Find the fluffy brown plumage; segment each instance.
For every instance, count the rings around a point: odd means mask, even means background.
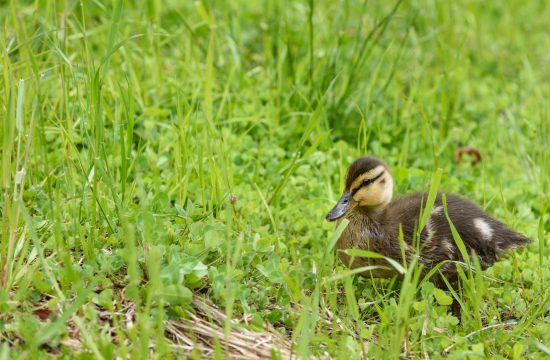
[[[443,260],[464,261],[454,241],[449,223],[445,215],[442,202],[442,195],[438,194],[426,224],[420,233],[419,241],[414,243],[421,212],[425,208],[427,194],[417,193],[402,197],[392,201],[393,180],[387,166],[381,161],[371,157],[363,157],[354,162],[349,168],[346,180],[346,188],[339,202],[327,216],[328,221],[347,218],[349,223],[336,244],[339,250],[352,249],[362,249],[376,252],[399,261],[402,261],[402,250],[399,243],[399,228],[402,227],[405,243],[405,256],[410,259],[419,250],[419,260],[428,271]],[[475,252],[483,268],[490,266],[508,250],[523,246],[532,240],[511,230],[502,223],[490,216],[471,202],[458,196],[446,194],[448,214],[459,234],[469,254]],[[351,258],[340,250],[339,255],[344,264],[352,268],[374,265],[385,267],[366,272],[362,275],[377,277],[390,277],[397,274],[384,260],[358,257]],[[451,281],[456,279],[456,266],[448,261],[439,269]]]

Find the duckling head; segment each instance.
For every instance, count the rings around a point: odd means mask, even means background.
[[[350,165],[347,173],[345,189],[340,199],[331,211],[327,214],[326,219],[332,221],[339,219],[346,216],[359,207],[367,211],[374,211],[381,210],[389,204],[392,198],[393,190],[393,179],[387,166],[381,161],[372,157],[362,157]]]

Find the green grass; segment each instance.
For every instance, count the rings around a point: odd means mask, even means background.
[[[0,2],[0,92],[2,196],[0,202],[0,359],[58,357],[97,358],[165,358],[187,354],[166,331],[167,321],[187,318],[194,292],[218,305],[229,319],[247,316],[249,329],[260,331],[266,322],[294,343],[293,351],[302,357],[325,355],[336,358],[544,358],[550,355],[550,239],[550,106],[549,7],[546,1],[331,1],[327,0],[275,1],[10,1]],[[430,189],[430,181],[444,191],[458,193],[480,204],[496,217],[535,240],[526,250],[517,251],[485,272],[465,271],[459,292],[441,291],[419,276],[418,266],[409,263],[403,282],[363,279],[345,269],[334,254],[335,227],[323,219],[340,194],[347,164],[365,152],[382,158],[393,168],[397,194]],[[453,162],[454,150],[461,146],[474,146],[484,157],[478,166]],[[463,307],[462,323],[450,314],[450,297],[459,299]],[[225,337],[240,326],[225,319]],[[223,358],[224,344],[216,341],[215,355]]]

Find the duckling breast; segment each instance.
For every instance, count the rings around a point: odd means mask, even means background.
[[[383,259],[352,256],[348,255],[345,251],[349,249],[359,249],[374,252],[387,257],[395,258],[399,253],[399,244],[389,240],[384,228],[380,224],[377,219],[367,215],[360,211],[356,211],[351,213],[348,217],[349,223],[337,242],[338,255],[343,264],[352,269],[356,269],[362,267],[369,267],[374,266],[378,267],[365,272],[361,274],[368,277],[387,278],[392,277],[398,273]]]

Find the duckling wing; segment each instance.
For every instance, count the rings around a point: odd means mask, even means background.
[[[425,206],[427,193],[418,193],[397,199],[387,207],[384,218],[387,227],[391,228],[395,237],[399,235],[399,226],[402,227],[406,243],[416,245],[415,240],[419,241],[422,257],[430,262],[438,262],[446,259],[457,260],[462,259],[453,237],[449,223],[443,208],[441,194],[438,194],[431,212],[424,227],[419,234],[417,230],[421,211]],[[448,215],[469,253],[474,250],[478,256],[483,267],[490,266],[506,250],[521,247],[532,240],[511,230],[499,221],[493,218],[473,203],[467,200],[454,195],[446,195]]]

